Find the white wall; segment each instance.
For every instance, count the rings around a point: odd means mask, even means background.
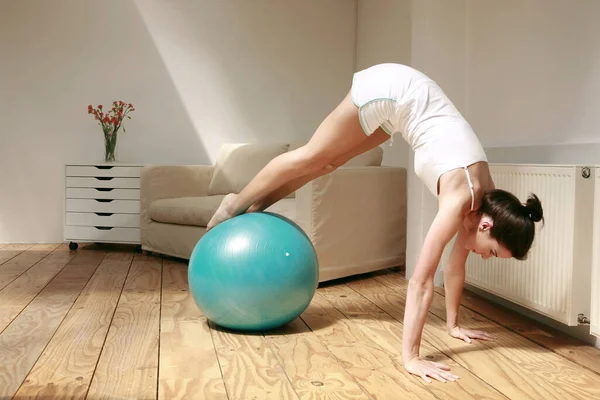
[[[467,111],[472,124],[482,139],[491,162],[547,163],[570,164],[600,164],[600,50],[597,39],[600,35],[600,26],[597,21],[600,14],[600,2],[593,0],[578,0],[576,8],[570,0],[506,0],[501,3],[489,0],[468,0],[467,15]],[[600,348],[600,341],[590,335],[586,327],[566,327],[507,302],[506,305]]]
[[[465,41],[465,0],[448,1],[442,0],[418,0],[412,2],[412,40],[411,65],[436,81],[452,101],[460,112],[465,114]],[[407,254],[406,275],[409,279],[415,268],[425,238],[438,209],[437,200],[414,173],[413,165],[414,161],[412,152],[410,151],[408,189],[408,213],[407,227],[409,234],[407,238]],[[443,268],[453,243],[452,241],[446,248],[435,276],[435,284],[439,286],[443,283]]]
[[[106,0],[101,3],[75,0],[21,1],[0,0],[0,121],[0,242],[62,242],[64,177],[64,164],[75,162],[100,162],[104,156],[101,130],[86,112],[87,104],[107,104],[115,100],[130,102],[137,107],[118,142],[119,162],[182,164],[191,163],[212,163],[221,144],[226,141],[283,141],[308,139],[321,121],[349,90],[355,61],[356,2],[345,0],[307,0],[299,2],[229,0],[225,1]]]
[[[600,28],[596,18],[600,13],[600,3],[596,0],[580,0],[574,8],[572,0],[415,0],[409,1],[359,0],[359,10],[357,67],[388,60],[408,63],[436,80],[475,129],[485,147],[491,162],[551,163],[577,163],[600,164],[600,68],[600,48],[597,44]],[[436,201],[414,174],[412,151],[404,164],[409,168],[408,205],[407,278],[412,275],[424,238],[437,210]],[[404,35],[398,34],[395,38],[389,33],[395,29],[403,31],[404,7],[411,9],[410,56],[398,61],[392,59],[404,53],[397,50],[397,44],[404,43]],[[536,314],[525,313],[600,347],[600,342],[589,336],[584,328],[572,329],[548,321]],[[442,268],[438,268],[436,284],[442,284]],[[439,266],[443,267],[449,253],[447,250]]]
[[[580,0],[575,8],[570,0],[509,0],[500,2],[491,0],[412,0],[412,16],[411,65],[427,74],[437,81],[472,125],[485,147],[492,162],[529,162],[600,163],[600,152],[590,150],[599,148],[600,138],[600,65],[600,49],[597,45],[600,29],[597,18],[600,13],[600,2],[593,0]],[[407,276],[411,275],[422,241],[438,207],[417,178],[411,173],[409,177],[409,209],[407,255]],[[441,283],[441,274],[437,273],[436,283]],[[411,152],[408,165],[413,166]]]
[[[590,143],[600,143],[600,49],[598,45],[600,2],[596,0],[579,0],[575,2],[568,0],[467,0],[466,29],[467,115],[485,146],[509,146]]]
[[[376,64],[390,62],[410,65],[411,51],[411,0],[358,0],[357,48],[356,59],[356,71],[361,70]],[[409,148],[405,141],[398,138],[392,145],[385,143],[382,147],[384,151],[382,165],[408,167]]]
[[[600,113],[600,49],[596,43],[600,33],[597,17],[600,13],[600,2],[593,0],[578,1],[576,8],[570,0],[460,0],[448,2],[441,0],[414,0],[413,5],[413,65],[435,78],[471,123],[486,148],[490,162],[555,163],[600,163]],[[418,239],[429,223],[434,207],[428,203],[429,197],[420,198],[417,184],[411,181],[409,204],[409,232],[417,232],[409,244],[407,259],[407,274],[409,274]],[[587,334],[584,328],[575,329],[555,324],[534,313],[526,313],[532,317],[600,347],[600,342]],[[419,218],[418,207],[424,210]]]
[[[547,145],[521,146],[489,147],[485,149],[490,163],[522,163],[545,164],[564,164],[595,165],[600,164],[600,143],[585,143],[583,144]]]
[[[411,0],[358,0],[357,52],[357,71],[375,64],[388,62],[406,64],[410,64],[411,48]]]
[[[425,0],[358,0],[357,69],[361,69],[377,63],[394,62],[410,65],[422,71],[438,82],[460,111],[464,112],[465,106],[465,1]],[[384,164],[406,167],[408,171],[408,188],[407,253],[406,272],[408,278],[412,275],[427,231],[437,211],[437,200],[416,176],[413,169],[413,153],[403,140],[396,140],[391,147],[384,143]],[[434,281],[439,285],[442,281],[441,268]],[[447,256],[447,251],[442,261],[442,265]]]

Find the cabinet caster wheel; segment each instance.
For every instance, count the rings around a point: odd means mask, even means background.
[[[69,245],[69,249],[72,250],[76,250],[78,248],[78,244],[75,242],[70,242]]]

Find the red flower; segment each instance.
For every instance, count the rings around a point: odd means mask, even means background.
[[[120,129],[122,122],[125,116],[130,120],[129,112],[136,110],[131,103],[127,103],[120,101],[112,101],[112,108],[105,113],[103,111],[103,105],[99,105],[95,108],[91,104],[87,106],[88,113],[93,115],[95,120],[99,121],[105,135],[110,136],[117,133],[118,129]]]

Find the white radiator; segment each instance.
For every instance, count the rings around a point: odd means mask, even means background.
[[[503,164],[491,164],[490,166],[496,187],[513,192],[523,203],[531,192],[537,194],[541,201],[544,210],[545,226],[538,222],[534,244],[526,261],[493,258],[483,261],[480,256],[471,253],[466,263],[466,283],[568,325],[578,325],[578,315],[590,318],[591,279],[594,185],[595,169],[582,166]]]
[[[600,337],[600,167],[595,167],[595,192],[594,213],[593,244],[592,284],[591,289],[591,315],[590,319],[591,329],[591,333],[596,336]]]

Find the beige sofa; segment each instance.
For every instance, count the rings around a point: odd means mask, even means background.
[[[267,211],[278,213],[296,222],[312,240],[319,260],[320,282],[385,268],[404,265],[406,244],[406,169],[381,166],[383,150],[378,147],[355,158],[331,173],[316,179],[289,196],[270,207]],[[232,144],[223,145],[214,166],[203,165],[170,166],[150,165],[143,168],[141,174],[141,233],[142,249],[188,260],[196,243],[206,232],[205,227],[226,193],[237,193],[273,158],[298,146],[278,143],[254,144]]]

